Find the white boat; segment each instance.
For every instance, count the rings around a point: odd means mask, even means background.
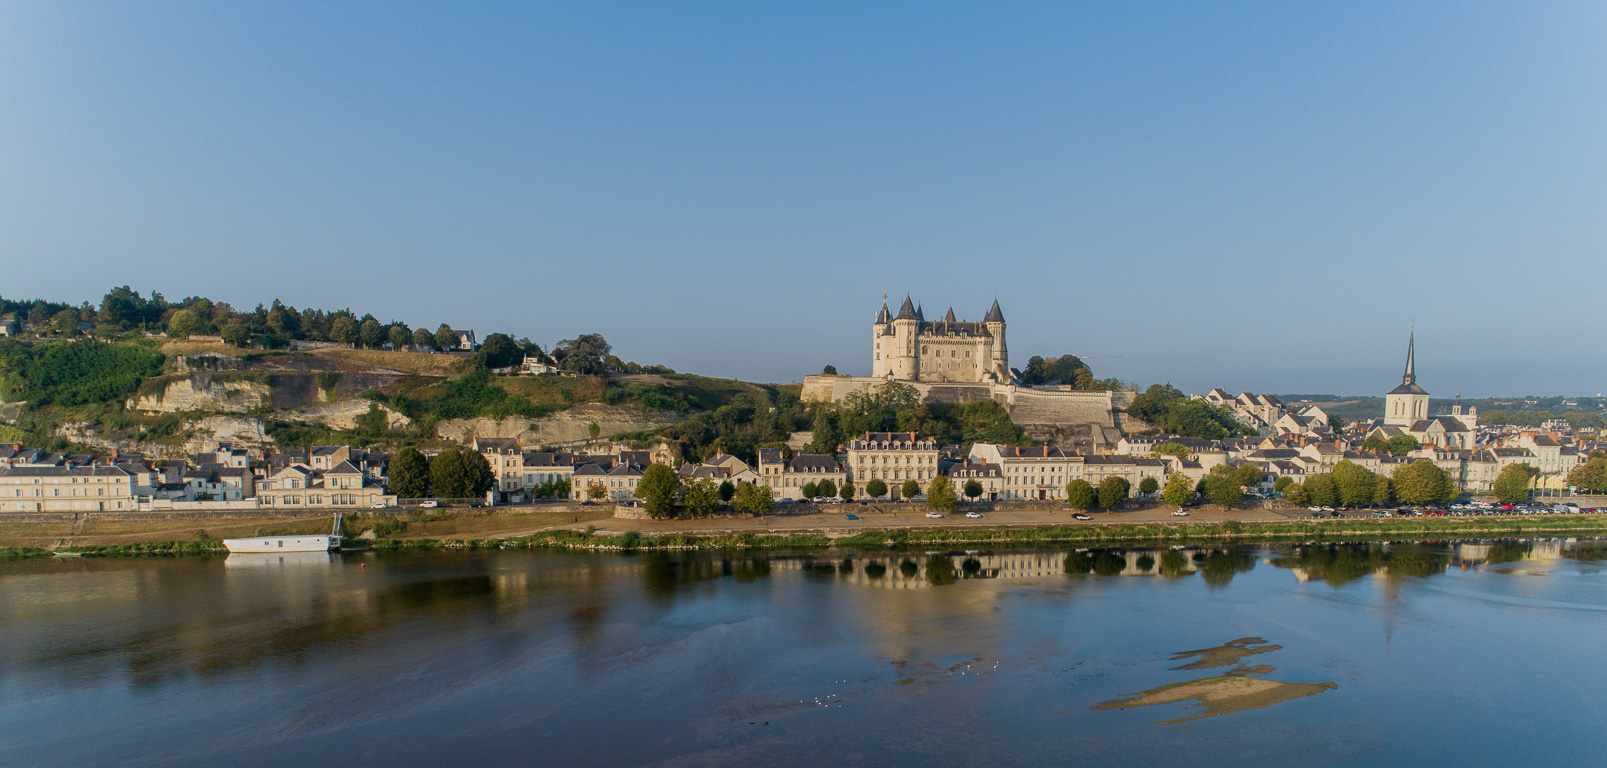
[[[339,525],[341,515],[336,515],[330,535],[299,535],[265,536],[245,538],[224,539],[225,546],[232,553],[328,552],[340,549]]]

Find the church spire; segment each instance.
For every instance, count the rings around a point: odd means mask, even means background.
[[[1409,336],[1408,352],[1405,370],[1403,377],[1403,385],[1411,385],[1415,383],[1415,364],[1414,360],[1415,354],[1415,328],[1413,328]]]

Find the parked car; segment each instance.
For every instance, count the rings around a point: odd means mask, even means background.
[[[430,500],[422,502],[419,506],[422,508],[437,508],[439,505],[436,500]]]
[[[935,519],[944,517],[944,515],[940,513],[933,511],[935,512],[929,512],[924,515],[928,518],[933,518]]]
[[[1189,516],[1189,513],[1185,510],[1179,508],[1172,513],[1173,516],[1183,517],[1184,516]]]
[[[982,514],[975,511],[969,511],[965,513],[966,518],[978,519],[983,517]]]
[[[386,509],[389,507],[383,503],[377,503],[372,505],[371,504],[371,509]]]
[[[1089,515],[1082,513],[1076,513],[1073,515],[1074,519],[1085,521],[1093,519]]]

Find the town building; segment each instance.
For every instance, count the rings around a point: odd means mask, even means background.
[[[771,489],[775,498],[795,501],[804,499],[803,488],[827,480],[838,486],[848,481],[848,474],[835,457],[825,454],[796,454],[789,460],[785,459],[783,450],[779,448],[761,448],[758,452],[758,464],[757,468],[759,483]],[[890,488],[894,487],[893,482],[887,482]],[[862,495],[864,488],[862,483],[860,489]]]
[[[847,451],[847,465],[848,479],[862,486],[871,479],[881,479],[891,487],[898,487],[908,480],[914,479],[924,488],[938,473],[939,450],[935,440],[912,432],[890,433],[869,432],[850,441]]]

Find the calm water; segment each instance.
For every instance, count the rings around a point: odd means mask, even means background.
[[[0,562],[0,765],[291,764],[402,765],[1135,765],[1530,765],[1598,764],[1606,737],[1607,546],[1584,541],[1181,550],[774,555],[589,555],[514,552]],[[1197,689],[1216,699],[1157,703]]]

